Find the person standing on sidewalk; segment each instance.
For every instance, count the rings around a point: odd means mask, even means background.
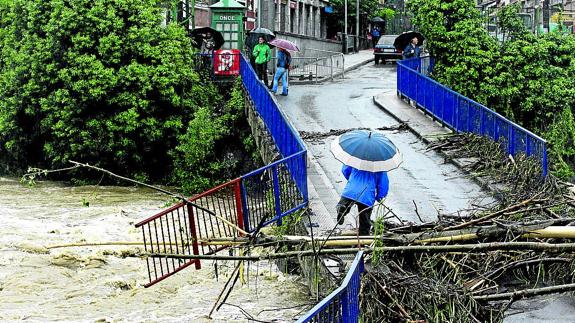
[[[381,34],[378,26],[375,26],[372,30],[371,34],[373,43],[373,48],[375,48],[379,40]]]
[[[389,188],[389,182],[387,172],[383,171],[379,172],[372,172],[359,170],[350,166],[343,165],[342,170],[343,175],[348,181],[344,189],[340,200],[337,205],[337,217],[339,225],[343,224],[345,216],[348,214],[353,204],[356,204],[359,212],[359,236],[366,236],[370,234],[371,226],[371,215],[375,201],[381,201],[387,196]]]
[[[258,44],[254,48],[252,53],[255,58],[256,71],[258,78],[264,82],[265,86],[269,88],[267,72],[267,64],[271,57],[271,51],[269,45],[265,41],[264,37],[259,36],[258,40]]]
[[[276,71],[274,75],[272,90],[273,93],[276,93],[278,88],[280,76],[282,83],[282,91],[281,95],[286,96],[288,95],[288,75],[291,61],[291,57],[290,53],[286,50],[278,47],[277,58],[277,62]]]
[[[406,47],[403,52],[403,59],[413,58],[420,57],[420,49],[418,45],[418,38],[414,37],[411,41]]]

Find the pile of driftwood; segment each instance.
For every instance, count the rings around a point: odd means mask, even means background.
[[[553,293],[575,291],[575,260],[575,186],[551,176],[543,179],[538,161],[523,157],[513,158],[502,152],[497,144],[472,135],[456,135],[436,142],[428,149],[441,149],[447,159],[456,159],[473,176],[494,192],[496,202],[486,206],[478,206],[467,216],[439,215],[437,222],[417,224],[380,221],[376,227],[377,238],[370,248],[371,262],[363,279],[361,305],[364,322],[392,321],[473,322],[496,322],[502,320],[504,312],[513,301],[521,298]]]

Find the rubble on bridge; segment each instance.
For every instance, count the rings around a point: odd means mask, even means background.
[[[423,245],[445,251],[421,252],[379,252],[376,246],[398,245],[391,239],[380,239],[375,242],[370,264],[363,279],[361,305],[364,320],[415,321],[423,319],[437,321],[450,321],[456,317],[458,322],[502,321],[505,310],[516,300],[527,297],[575,290],[573,267],[575,263],[573,255],[575,216],[575,185],[561,181],[552,176],[542,177],[536,161],[522,157],[512,158],[498,148],[498,144],[472,135],[452,135],[432,144],[429,149],[441,150],[446,158],[454,161],[467,170],[467,175],[480,181],[483,186],[490,189],[497,201],[487,207],[478,207],[472,211],[470,216],[462,217],[458,214],[438,214],[439,221],[418,224],[406,223],[390,214],[376,227],[376,236],[386,237],[402,235],[409,240],[401,245]],[[495,248],[483,248],[489,245]]]

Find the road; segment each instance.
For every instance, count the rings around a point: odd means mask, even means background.
[[[427,151],[426,145],[408,130],[381,131],[394,142],[403,155],[404,162],[398,169],[390,172],[390,192],[384,204],[402,219],[414,222],[429,221],[436,219],[438,213],[449,214],[466,213],[472,204],[479,204],[491,202],[491,198],[473,181],[469,179],[455,166],[445,162],[443,157],[432,151]],[[393,127],[399,125],[397,121],[373,103],[373,96],[385,92],[396,92],[396,65],[376,65],[372,63],[347,73],[345,79],[318,85],[291,85],[288,97],[276,96],[282,109],[298,131],[325,133],[340,129]],[[312,178],[311,183],[321,192],[326,183],[331,184],[337,194],[328,195],[320,193],[319,197],[325,205],[331,216],[335,217],[334,207],[338,197],[345,185],[345,180],[340,172],[341,163],[334,159],[329,150],[330,143],[337,137],[331,137],[306,140],[312,165],[318,167],[323,181]],[[355,222],[348,216],[347,225],[353,227]],[[374,217],[383,213],[375,212]]]

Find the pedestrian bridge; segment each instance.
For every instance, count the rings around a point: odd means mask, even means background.
[[[308,186],[308,150],[300,136],[281,109],[275,97],[257,77],[248,60],[240,56],[240,74],[249,104],[263,123],[279,156],[278,160],[229,182],[197,195],[135,225],[141,228],[146,250],[154,256],[146,258],[149,280],[145,287],[151,286],[190,266],[200,270],[202,262],[198,259],[177,259],[168,257],[159,250],[169,250],[169,254],[194,255],[208,255],[217,253],[224,248],[208,244],[210,239],[248,236],[273,223],[281,224],[282,219],[310,205]],[[501,147],[512,155],[523,153],[541,160],[542,174],[547,174],[546,141],[508,120],[493,111],[451,90],[426,76],[432,63],[428,58],[403,61],[397,63],[397,94],[447,127],[457,132],[472,132],[501,142]],[[298,321],[357,322],[359,315],[358,299],[360,275],[363,269],[362,253],[358,253],[352,264],[342,285]]]

